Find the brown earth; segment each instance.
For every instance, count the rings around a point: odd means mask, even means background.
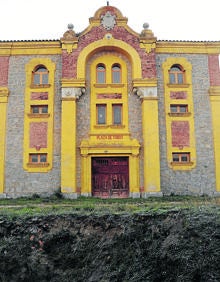
[[[10,282],[23,281],[33,282],[38,281],[60,282],[65,281],[99,282],[130,281],[137,282],[184,281],[200,281],[204,282],[215,281],[220,281],[220,223],[219,208],[212,211],[171,211],[160,214],[153,213],[149,214],[127,215],[104,215],[100,216],[92,215],[57,215],[23,218],[12,218],[0,217],[0,281]]]

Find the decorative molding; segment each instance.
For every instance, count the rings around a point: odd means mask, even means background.
[[[109,30],[113,29],[116,24],[115,17],[116,19],[116,16],[111,14],[110,10],[109,12],[108,10],[104,16],[101,16],[101,23],[106,30]]]
[[[62,88],[62,100],[75,100],[79,99],[81,95],[83,95],[86,91],[87,90],[83,87],[79,87],[75,88]]]
[[[133,92],[138,96],[139,96],[140,99],[146,99],[144,98],[151,99],[156,99],[158,98],[157,93],[157,87],[136,87],[138,88],[133,88]]]

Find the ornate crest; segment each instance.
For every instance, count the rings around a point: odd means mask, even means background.
[[[101,23],[105,29],[110,30],[114,28],[114,26],[116,23],[115,19],[116,17],[115,15],[111,15],[111,14],[108,10],[104,16],[101,16]]]

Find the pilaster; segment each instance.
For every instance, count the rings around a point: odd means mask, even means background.
[[[7,87],[0,87],[0,195],[4,193],[4,182],[5,162],[5,146],[6,132],[6,128],[7,110],[7,105],[8,101],[9,91]]]
[[[79,87],[62,87],[62,115],[61,128],[62,126],[61,133],[61,192],[64,193],[71,194],[74,199],[76,196],[76,102],[79,98],[84,92],[84,88],[82,89]]]
[[[158,111],[158,102],[156,80],[154,84],[153,81],[149,81],[148,85],[141,83],[136,83],[136,87],[134,88],[134,92],[139,96],[142,101],[142,118],[143,138],[144,160],[144,191],[142,196],[146,197],[150,193],[156,194],[160,192],[160,163],[159,140],[159,134]]]

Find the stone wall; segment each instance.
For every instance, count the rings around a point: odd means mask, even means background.
[[[21,196],[35,193],[46,194],[50,194],[59,189],[60,185],[60,121],[61,107],[60,92],[61,62],[60,56],[52,56],[46,56],[56,63],[55,79],[54,112],[55,112],[54,119],[54,137],[53,160],[53,169],[47,173],[32,173],[28,172],[23,169],[23,155],[24,121],[24,100],[26,80],[25,66],[34,56],[15,56],[10,57],[9,72],[9,81],[8,85],[10,93],[8,103],[7,127],[6,140],[5,177],[5,193],[9,196]]]
[[[192,65],[192,81],[194,109],[194,113],[196,153],[197,164],[195,168],[189,171],[175,171],[168,167],[166,148],[166,125],[165,116],[164,93],[162,68],[161,67],[163,62],[169,57],[180,57],[176,54],[163,55],[158,53],[157,58],[158,90],[159,102],[159,117],[160,139],[161,169],[161,189],[164,194],[200,194],[198,195],[206,194],[213,195],[215,192],[215,173],[214,160],[213,141],[212,128],[211,111],[208,91],[209,87],[208,56],[204,55],[185,55],[181,54],[181,57],[185,57]]]

